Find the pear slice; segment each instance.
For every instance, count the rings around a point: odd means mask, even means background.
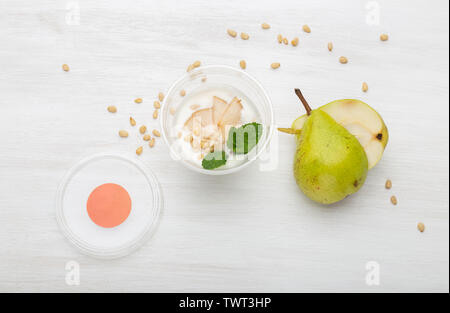
[[[372,108],[367,104],[359,100],[351,99],[344,99],[331,102],[319,108],[331,116],[336,122],[344,127],[353,135],[358,139],[365,151],[369,162],[369,169],[372,169],[378,163],[382,156],[385,148],[388,142],[389,136],[387,128],[381,116]],[[299,131],[303,128],[305,122],[309,116],[305,115],[296,119],[292,125],[292,129]]]
[[[205,127],[214,123],[213,120],[213,111],[210,107],[206,109],[202,109],[197,111],[192,114],[190,118],[186,121],[184,126],[189,130],[192,132],[195,124],[197,122],[201,123],[201,127]]]
[[[220,121],[228,106],[228,102],[218,97],[214,96],[213,99],[213,106],[214,122],[217,126],[220,122]]]

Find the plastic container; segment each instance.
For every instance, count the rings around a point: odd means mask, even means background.
[[[272,104],[269,97],[261,84],[245,72],[228,66],[206,66],[191,71],[175,82],[169,90],[162,105],[161,112],[161,125],[162,135],[171,152],[172,158],[179,161],[188,168],[202,174],[213,175],[224,175],[237,172],[248,166],[258,158],[263,153],[270,141],[274,130],[274,121]],[[177,138],[174,132],[174,118],[170,113],[171,108],[177,109],[183,100],[180,93],[183,90],[189,93],[195,92],[200,89],[206,89],[210,86],[212,88],[219,86],[236,90],[250,100],[257,110],[262,124],[264,128],[262,137],[259,141],[258,146],[248,154],[246,161],[238,166],[230,168],[213,170],[206,170],[182,158],[180,152],[173,148]]]
[[[136,161],[120,155],[108,154],[98,154],[83,160],[70,169],[62,181],[57,192],[56,205],[56,215],[57,221],[63,233],[71,243],[83,253],[92,257],[104,259],[112,259],[122,257],[131,253],[143,245],[153,234],[157,227],[163,203],[162,195],[158,181],[151,171],[140,163]],[[132,203],[132,210],[127,219],[120,225],[113,228],[104,228],[97,225],[89,218],[86,208],[86,202],[91,192],[97,187],[106,183],[114,183],[124,187],[129,193]]]

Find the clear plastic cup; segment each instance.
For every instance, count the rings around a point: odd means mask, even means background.
[[[162,105],[161,112],[161,123],[162,135],[166,143],[169,147],[173,158],[192,170],[203,174],[212,175],[223,175],[236,172],[246,167],[256,160],[265,150],[271,139],[274,129],[274,120],[272,102],[261,84],[245,72],[228,66],[205,66],[191,71],[175,82],[169,90]],[[184,98],[179,94],[183,90],[189,93],[200,89],[205,90],[210,86],[216,88],[220,86],[237,90],[248,98],[255,107],[258,112],[261,124],[263,125],[263,133],[257,145],[246,157],[246,161],[235,167],[222,169],[208,170],[202,168],[192,162],[183,158],[180,152],[173,148],[176,140],[178,139],[174,131],[175,126],[174,117],[170,112],[172,107],[175,111],[182,102]]]

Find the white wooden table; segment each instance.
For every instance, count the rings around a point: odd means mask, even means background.
[[[354,291],[361,292],[432,291],[449,292],[449,124],[448,1],[360,1],[228,0],[100,1],[0,0],[0,283],[0,291],[213,292],[257,292]],[[292,88],[300,87],[312,105],[319,106],[338,98],[358,98],[369,103],[382,114],[390,130],[391,140],[381,163],[371,172],[363,189],[349,199],[330,208],[311,203],[296,187],[292,173],[292,161],[296,143],[288,136],[279,136],[278,166],[272,171],[261,172],[257,164],[235,175],[223,177],[200,176],[170,159],[161,139],[153,150],[146,149],[140,158],[155,172],[162,186],[165,198],[165,208],[158,232],[141,250],[125,258],[112,261],[99,261],[79,254],[63,237],[56,224],[54,207],[56,189],[66,171],[81,158],[100,152],[121,152],[133,157],[139,141],[137,135],[125,141],[118,139],[117,130],[127,126],[129,114],[151,127],[159,125],[151,118],[153,100],[185,72],[187,65],[198,59],[205,65],[222,64],[237,67],[241,59],[247,60],[247,71],[262,83],[272,97],[277,125],[286,126],[303,112]],[[80,264],[80,286],[67,286],[65,264],[72,260]],[[379,265],[380,284],[371,286],[366,283],[368,261]],[[299,47],[279,45],[275,40],[278,32],[289,38],[300,37]],[[251,40],[232,39],[226,33],[227,28],[248,32]],[[105,111],[111,103],[120,109],[115,116]],[[426,223],[426,231],[420,234],[415,227],[419,221]],[[392,191],[384,190],[384,182],[389,177],[393,182]],[[381,42],[378,37],[384,31],[390,35],[389,42]],[[342,55],[349,57],[348,65],[340,65],[337,58]],[[268,67],[273,62],[281,62],[281,69],[274,71]],[[301,32],[302,24],[311,25],[312,34]],[[366,94],[361,91],[362,81],[367,81],[370,89]],[[395,208],[389,200],[394,193],[400,200]],[[263,32],[261,22],[269,22],[273,28]],[[63,63],[70,64],[71,72],[60,70]],[[137,106],[132,100],[141,96],[145,102]],[[327,51],[328,41],[335,43],[333,53]]]

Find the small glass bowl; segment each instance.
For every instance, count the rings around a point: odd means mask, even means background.
[[[245,72],[228,66],[205,66],[193,70],[186,74],[172,85],[167,94],[162,105],[161,112],[161,123],[162,135],[166,143],[169,147],[173,158],[180,161],[189,168],[200,173],[210,175],[223,175],[236,172],[248,166],[264,152],[271,138],[274,130],[274,120],[272,102],[261,84]],[[178,139],[174,132],[174,118],[170,112],[172,108],[176,110],[179,105],[183,102],[183,98],[180,94],[181,91],[191,92],[208,89],[208,86],[221,86],[236,89],[247,97],[253,104],[256,108],[259,114],[260,122],[263,126],[263,133],[256,147],[248,154],[245,162],[235,167],[212,170],[206,170],[183,158],[178,150],[173,148],[174,142]]]

